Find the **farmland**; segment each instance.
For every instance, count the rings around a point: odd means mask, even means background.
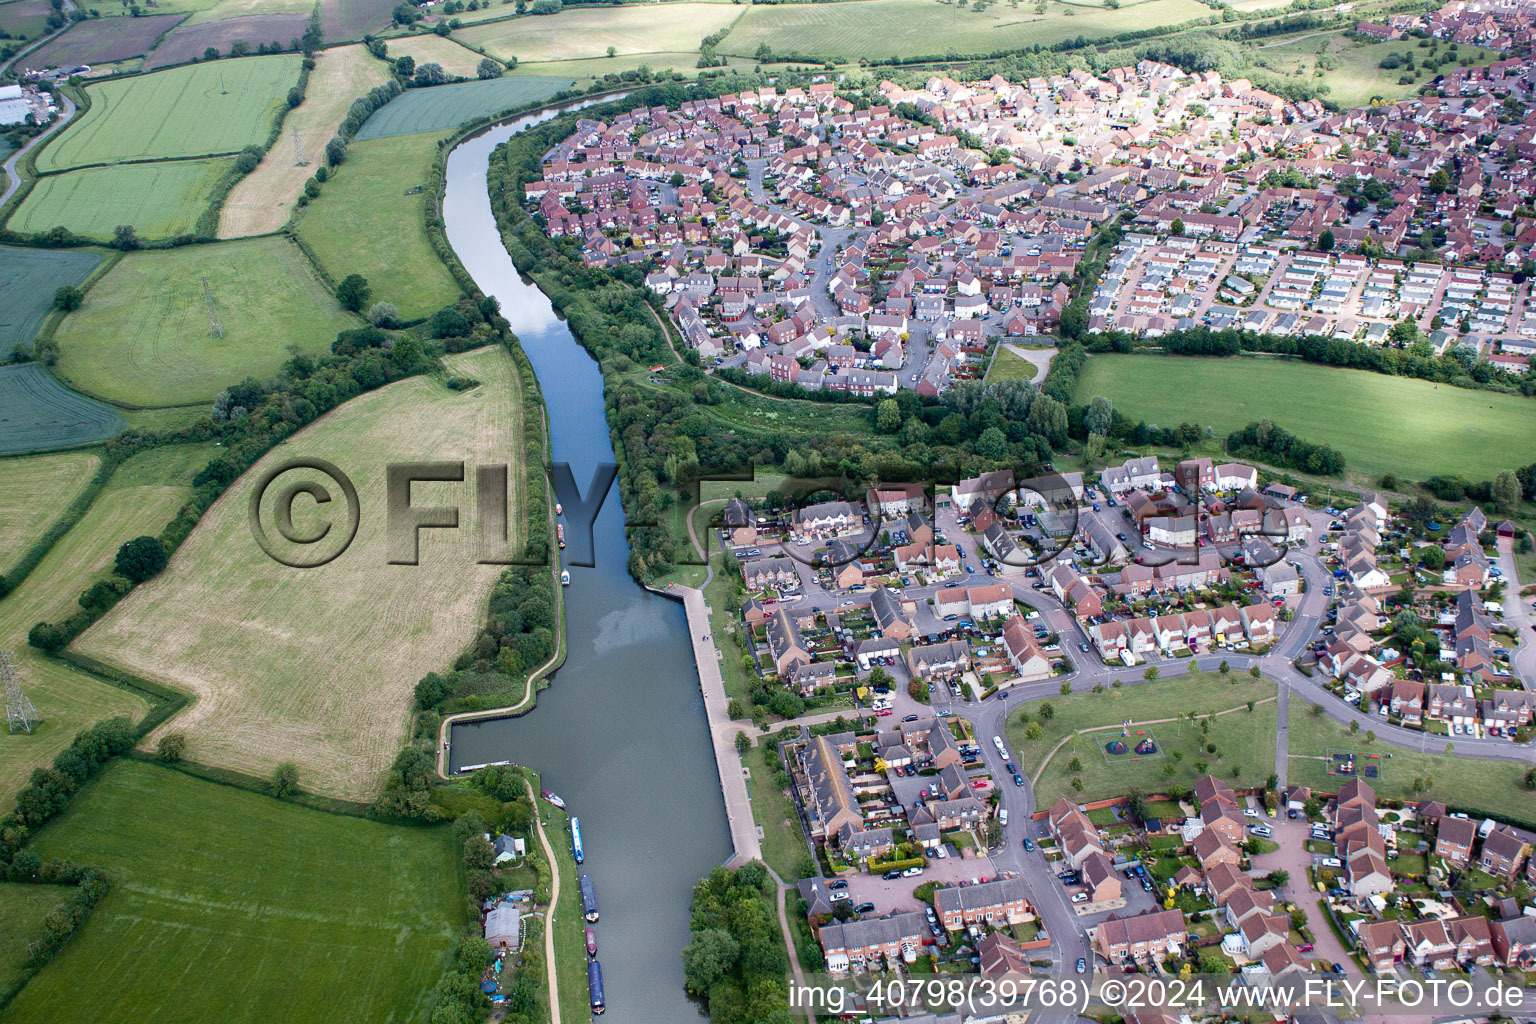
[[[1039,45],[1046,46],[1082,35],[1091,39],[1143,28],[1176,24],[1207,16],[1211,9],[1193,0],[1144,0],[1123,3],[1119,10],[1061,5],[1037,15],[1032,7],[991,7],[981,12],[926,0],[850,0],[835,4],[750,6],[719,47],[720,52],[750,56],[765,42],[774,53],[843,60],[996,53]]]
[[[382,29],[390,20],[390,13],[395,4],[390,0],[321,0],[322,27],[326,41],[333,43],[360,39],[364,34]]]
[[[467,121],[542,100],[570,86],[571,79],[536,77],[509,78],[460,83],[428,89],[411,90],[394,99],[373,114],[358,133],[358,142],[415,133],[432,132],[443,133]]]
[[[125,425],[121,416],[109,407],[66,390],[35,363],[0,367],[0,453],[39,451],[87,444],[103,440],[121,431]]]
[[[483,55],[458,44],[447,38],[428,33],[390,39],[387,44],[389,59],[395,59],[407,55],[413,58],[417,66],[430,62],[439,64],[447,74],[475,78],[480,61],[484,59]]]
[[[6,357],[18,346],[30,344],[50,309],[54,293],[60,286],[80,284],[101,261],[98,255],[81,251],[56,251],[0,247],[0,358]]]
[[[0,31],[8,32],[14,39],[32,39],[45,34],[47,18],[51,12],[49,0],[8,0],[4,3],[0,3]]]
[[[1078,802],[1123,794],[1133,784],[1148,793],[1164,785],[1192,786],[1194,779],[1208,770],[1235,785],[1260,784],[1273,768],[1276,721],[1275,686],[1270,680],[1255,681],[1244,672],[1223,677],[1215,673],[1176,677],[1153,683],[1138,683],[1096,694],[1082,693],[1048,698],[1055,714],[1043,722],[1041,739],[1029,741],[1016,714],[1009,717],[1006,737],[1024,772],[1032,777],[1056,744],[1077,730],[1109,728],[1073,738],[1051,757],[1035,787],[1038,806],[1047,807],[1065,795]],[[1128,718],[1137,723],[1166,719],[1178,720],[1146,726],[1162,749],[1153,758],[1135,762],[1108,763],[1102,746],[1120,737],[1120,723]],[[1212,718],[1208,733],[1181,716],[1193,711],[1201,716],[1234,708],[1238,710]],[[1200,750],[1201,742],[1216,745],[1215,753]],[[1083,780],[1080,791],[1070,786],[1073,777]],[[1028,706],[1032,721],[1038,717],[1038,707]],[[1209,762],[1206,771],[1196,768],[1200,758]],[[1265,701],[1250,712],[1245,703]],[[1173,765],[1173,775],[1164,775],[1164,765]],[[1234,766],[1240,769],[1238,777],[1230,775]]]
[[[611,45],[621,54],[697,50],[703,38],[733,23],[743,11],[736,5],[701,3],[671,4],[597,8],[569,8],[555,15],[527,17],[467,27],[457,33],[462,40],[503,59],[514,57],[519,61],[550,61],[603,56]]]
[[[113,890],[71,944],[20,993],[0,1021],[101,1022],[171,1021],[316,1022],[336,1019],[337,1008],[345,1006],[345,1019],[363,1024],[425,1019],[432,987],[457,939],[463,892],[448,831],[405,828],[298,807],[149,764],[119,760],[77,797],[66,814],[40,834],[33,845],[44,858],[66,857],[105,867],[115,880]]]
[[[1166,427],[1185,421],[1212,426],[1219,435],[1266,417],[1308,441],[1330,444],[1344,454],[1348,470],[1373,478],[1389,471],[1421,479],[1437,473],[1459,473],[1470,479],[1490,479],[1502,470],[1529,462],[1536,453],[1536,404],[1527,398],[1432,384],[1418,380],[1267,358],[1210,359],[1135,355],[1099,355],[1089,358],[1081,374],[1075,400],[1084,404],[1094,395],[1108,396],[1126,416]]]
[[[403,317],[423,317],[458,297],[459,286],[435,254],[426,235],[421,194],[406,194],[408,189],[425,184],[438,151],[435,137],[426,133],[352,144],[345,162],[326,185],[319,199],[311,203],[299,216],[296,230],[336,281],[354,272],[363,274],[371,283],[374,299],[393,302]]]
[[[189,25],[286,14],[308,15],[314,5],[306,0],[210,0],[193,0],[194,5],[204,7],[191,18]],[[253,45],[259,41],[271,42],[269,38],[253,37],[249,40]],[[179,6],[187,0],[171,0]],[[289,40],[285,37],[280,40],[285,45]]]
[[[227,55],[233,42],[245,41],[253,53],[261,42],[271,43],[276,42],[285,47],[302,36],[309,22],[305,14],[270,14],[234,18],[197,24],[189,23],[174,29],[150,55],[146,65],[151,70],[202,59],[206,49],[211,46],[222,55]],[[249,60],[267,58],[242,58],[239,64]]]
[[[17,68],[33,70],[77,64],[98,65],[148,54],[159,38],[184,18],[180,13],[132,18],[104,18],[77,22],[65,33],[26,55],[17,62]]]
[[[84,452],[66,453],[0,460],[0,575],[4,575],[21,555],[33,544],[85,486],[101,464],[98,456]]]
[[[198,699],[169,726],[188,733],[188,758],[265,777],[284,760],[297,762],[305,788],[353,800],[373,797],[404,737],[414,684],[426,671],[443,668],[475,633],[497,567],[474,564],[476,545],[473,531],[425,532],[419,566],[386,564],[384,516],[366,513],[351,548],[329,564],[299,572],[268,559],[252,539],[246,505],[264,468],[310,454],[342,466],[362,495],[383,494],[385,463],[419,458],[497,461],[520,448],[512,361],[497,348],[448,359],[451,372],[483,382],[469,393],[454,393],[432,378],[412,378],[354,399],[305,429],[234,484],[205,515],[162,574],[137,589],[76,641],[82,652],[155,681],[192,692]],[[418,503],[469,506],[472,483],[416,485]]]
[[[305,102],[288,113],[283,126],[284,135],[256,168],[233,187],[221,208],[218,234],[222,239],[276,231],[288,220],[305,182],[324,161],[323,146],[335,134],[352,101],[389,78],[383,63],[371,57],[361,44],[326,49],[316,54],[317,64],[308,81]],[[293,131],[300,133],[307,165],[297,165],[289,139]]]
[[[185,160],[97,167],[41,176],[5,226],[21,233],[40,233],[59,225],[90,238],[110,239],[117,225],[133,224],[141,238],[156,239],[190,233],[211,202],[214,186],[233,166],[233,157],[199,160]]]
[[[688,77],[694,77],[700,71],[696,66],[698,51],[677,51],[622,55],[611,58],[604,56],[560,61],[519,63],[517,67],[505,72],[510,76],[567,77],[582,83],[611,74],[618,74],[646,67],[656,72],[674,70]],[[732,58],[727,61],[730,66],[750,70],[754,62],[738,58]]]
[[[81,307],[64,319],[55,335],[62,353],[55,371],[74,387],[98,397],[137,406],[159,406],[211,401],[226,387],[248,376],[264,378],[275,374],[293,347],[313,355],[326,352],[338,331],[359,324],[339,307],[295,244],[280,236],[267,237],[170,250],[129,253],[88,292]],[[210,337],[209,294],[222,330],[222,337]]]
[[[0,919],[6,922],[7,927],[0,931],[0,993],[4,993],[16,981],[27,960],[27,947],[42,930],[44,917],[55,907],[69,899],[73,892],[70,887],[50,885],[7,883],[0,883]]]
[[[299,56],[278,55],[181,68],[89,86],[92,107],[38,155],[38,170],[45,171],[130,160],[232,153],[249,144],[265,144],[276,112],[284,107],[287,90],[298,82]]]

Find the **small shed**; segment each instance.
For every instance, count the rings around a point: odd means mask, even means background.
[[[521,946],[520,910],[514,905],[506,902],[500,902],[486,914],[484,926],[484,938],[493,949],[504,950],[518,950]]]

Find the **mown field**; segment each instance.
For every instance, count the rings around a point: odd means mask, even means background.
[[[621,54],[697,50],[703,38],[733,23],[743,13],[740,6],[708,3],[678,3],[672,4],[593,8],[568,8],[555,15],[526,17],[467,27],[458,31],[457,37],[502,59],[516,57],[518,61],[550,61],[603,56],[611,45]],[[725,46],[731,52],[741,52],[734,46]]]
[[[385,519],[380,505],[386,463],[413,460],[503,461],[519,450],[517,396],[510,357],[495,349],[450,358],[451,372],[481,380],[481,387],[461,395],[434,379],[414,378],[359,397],[298,433],[233,485],[205,515],[162,574],[134,591],[78,640],[76,647],[92,657],[193,694],[198,699],[167,727],[188,732],[188,758],[265,777],[285,759],[299,764],[302,786],[328,795],[360,800],[373,797],[405,736],[413,686],[426,671],[444,668],[474,635],[497,567],[474,564],[478,547],[468,511],[458,531],[424,531],[420,565],[386,565]],[[267,468],[307,454],[329,460],[350,476],[365,502],[357,537],[345,553],[325,566],[298,571],[268,559],[253,539],[246,509],[257,477]],[[472,508],[473,473],[464,484],[417,484],[414,502]],[[299,530],[316,528],[314,506],[300,502]],[[315,477],[295,472],[279,480],[281,484]]]
[[[1219,435],[1266,417],[1309,442],[1330,444],[1345,455],[1347,472],[1373,477],[1389,471],[1418,480],[1437,473],[1459,473],[1473,480],[1490,479],[1500,471],[1531,462],[1536,453],[1536,402],[1523,398],[1353,370],[1265,358],[1211,358],[1132,355],[1094,355],[1085,363],[1075,396],[1080,404],[1104,394],[1127,416],[1165,427],[1187,422],[1213,426]]]
[[[76,798],[65,815],[40,833],[33,845],[43,858],[65,857],[105,867],[115,880],[112,892],[63,952],[20,993],[0,1021],[94,1022],[201,1021],[302,1024],[340,1019],[367,1024],[426,1019],[431,991],[457,938],[463,903],[456,856],[448,831],[406,828],[301,808],[141,762],[118,761]]]
[[[296,14],[308,17],[313,5],[305,0],[211,0],[192,0],[199,6],[204,7],[191,18],[190,24],[224,21],[232,19],[283,14]],[[172,3],[180,4],[186,0],[171,0]],[[287,44],[287,38],[282,38],[280,42]]]
[[[89,290],[81,307],[62,321],[55,335],[62,353],[55,371],[71,385],[89,394],[132,405],[159,406],[212,401],[226,387],[251,375],[262,379],[276,373],[294,347],[311,354],[327,353],[336,333],[361,322],[342,310],[294,243],[278,235],[216,244],[128,254]],[[212,337],[206,290],[212,294],[223,337]]]
[[[483,55],[449,39],[430,33],[391,38],[387,43],[388,57],[393,60],[403,56],[411,56],[418,67],[426,63],[438,63],[447,74],[476,78],[479,63],[485,59]]]
[[[115,410],[64,388],[36,363],[0,367],[0,453],[43,451],[92,443],[111,437],[125,428],[124,420]]]
[[[75,893],[71,887],[38,884],[0,883],[0,921],[5,921],[6,927],[0,930],[0,992],[4,992],[19,979],[28,957],[28,946],[41,933],[45,917],[53,908],[67,901]]]
[[[102,260],[97,254],[75,250],[44,250],[0,247],[0,359],[6,358],[17,346],[30,344],[50,309],[55,292],[60,286],[80,284]]]
[[[166,33],[186,17],[180,13],[132,18],[102,18],[77,22],[65,33],[19,59],[16,66],[22,69],[35,70],[79,64],[94,66],[148,54],[162,34]]]
[[[1346,38],[1341,31],[1320,36],[1304,35],[1293,42],[1258,47],[1248,51],[1250,61],[1255,65],[1295,77],[1318,81],[1328,86],[1327,98],[1346,108],[1365,106],[1378,97],[1390,103],[1416,94],[1419,87],[1459,65],[1454,63],[1431,71],[1424,65],[1431,53],[1444,54],[1448,44],[1441,43],[1434,51],[1418,48],[1418,40],[1408,39],[1391,42],[1358,42]],[[1502,57],[1499,53],[1474,46],[1458,47],[1458,59],[1474,65],[1485,65]],[[1418,67],[1416,71],[1403,67],[1385,70],[1379,63],[1391,53],[1403,57],[1412,54]],[[1414,78],[1411,83],[1399,83],[1404,75]],[[1315,75],[1321,61],[1324,66],[1322,76]]]
[[[370,282],[374,299],[394,302],[403,318],[423,317],[456,299],[461,289],[431,247],[424,222],[423,195],[406,193],[426,182],[438,151],[435,135],[417,134],[352,144],[347,159],[323,189],[321,196],[300,213],[296,230],[335,281],[355,272],[364,275]]]
[[[27,632],[37,621],[56,621],[74,612],[81,592],[110,573],[118,547],[137,536],[158,534],[191,494],[191,478],[217,450],[211,443],[161,448],[136,456],[120,466],[86,514],[54,546],[18,588],[0,602],[0,647],[12,651],[25,691],[43,720],[30,735],[0,731],[0,806],[6,806],[34,767],[46,765],[82,729],[101,719],[124,714],[138,721],[148,709],[142,699],[60,661],[46,659],[24,642]]]
[[[580,84],[610,74],[619,74],[645,67],[657,72],[675,70],[689,77],[695,77],[699,70],[696,66],[698,55],[697,50],[618,55],[612,58],[605,56],[568,60],[522,63],[507,72],[508,76],[531,77],[566,77],[574,79]],[[729,66],[750,70],[754,63],[751,59],[729,58]]]
[[[1124,3],[1116,10],[1093,7],[1058,6],[1036,15],[1033,6],[991,6],[982,12],[932,0],[850,0],[831,4],[750,6],[718,48],[721,52],[751,57],[764,42],[777,54],[795,54],[842,61],[895,57],[984,54],[1052,44],[1082,35],[1091,39],[1135,30],[1182,23],[1210,15],[1210,9],[1194,0],[1142,0]]]
[[[222,239],[273,232],[287,222],[306,180],[324,163],[324,146],[336,133],[352,101],[389,78],[384,64],[370,56],[362,44],[330,48],[317,54],[317,63],[308,80],[305,101],[286,115],[281,138],[251,173],[240,180],[230,192],[221,207],[218,234]],[[298,131],[306,164],[295,164],[292,132]]]
[[[571,79],[538,77],[507,78],[461,83],[427,89],[409,90],[372,114],[357,135],[358,142],[409,134],[429,132],[444,133],[466,121],[537,102],[573,85]]]
[[[0,575],[4,575],[84,487],[100,465],[99,456],[86,452],[64,453],[0,460]]]
[[[8,0],[4,3],[0,3],[0,31],[6,31],[13,39],[20,40],[32,39],[45,34],[47,20],[51,12],[51,6],[48,0]]]
[[[203,64],[88,86],[92,107],[38,155],[38,169],[42,172],[128,160],[195,156],[236,152],[247,144],[265,144],[275,113],[285,105],[286,93],[298,80],[300,58],[293,53]]]
[[[1059,742],[1077,730],[1112,728],[1077,736],[1053,755],[1035,786],[1038,807],[1046,808],[1065,795],[1078,802],[1124,794],[1132,785],[1148,793],[1173,784],[1189,788],[1202,773],[1216,774],[1235,786],[1261,783],[1274,768],[1275,703],[1258,703],[1276,695],[1275,683],[1234,672],[1224,678],[1216,673],[1186,676],[1108,689],[1101,693],[1080,693],[1046,698],[1056,712],[1049,721],[1041,721],[1042,737],[1030,742],[1016,712],[1009,715],[1006,738],[1024,773],[1031,777]],[[1120,724],[1129,717],[1135,724],[1174,717],[1178,721],[1132,727],[1131,746],[1145,737],[1134,735],[1136,728],[1149,729],[1162,749],[1164,757],[1106,762],[1103,745],[1120,737]],[[1237,708],[1212,720],[1208,732],[1180,717],[1193,710],[1201,715]],[[1038,702],[1025,707],[1032,721],[1038,720]],[[1082,789],[1071,787],[1072,778],[1082,779]],[[1201,759],[1209,763],[1203,772],[1195,765]],[[1215,753],[1202,749],[1205,744],[1216,744]],[[1164,765],[1173,765],[1173,775],[1164,774]],[[1257,702],[1252,712],[1245,709],[1248,701]]]
[[[255,15],[198,23],[189,22],[173,30],[150,55],[146,63],[150,70],[202,60],[207,48],[212,47],[222,56],[227,56],[236,40],[245,42],[253,54],[262,42],[290,48],[303,35],[309,20],[305,13]]]
[[[211,202],[214,187],[233,165],[233,157],[198,160],[182,160],[95,167],[41,176],[7,223],[7,228],[24,233],[40,233],[60,225],[79,235],[102,240],[110,239],[117,225],[132,224],[142,239],[159,239],[191,233]]]
[[[357,40],[367,33],[381,30],[390,23],[390,12],[396,4],[391,0],[322,0],[321,5],[322,26],[325,39],[330,43]]]

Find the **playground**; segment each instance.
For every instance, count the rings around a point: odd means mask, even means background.
[[[1128,719],[1121,723],[1119,735],[1101,744],[1101,749],[1106,763],[1113,766],[1129,764],[1146,760],[1158,760],[1164,757],[1161,746],[1150,728],[1136,726]]]
[[[1363,754],[1330,748],[1326,753],[1325,760],[1327,774],[1332,777],[1351,778],[1359,778],[1371,781],[1380,779],[1383,760],[1382,755],[1377,753]]]

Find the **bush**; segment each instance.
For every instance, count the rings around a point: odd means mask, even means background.
[[[66,285],[57,289],[53,299],[53,308],[67,312],[78,309],[83,300],[84,292],[76,286]]]
[[[141,536],[124,543],[118,550],[115,562],[115,574],[137,584],[153,577],[163,570],[169,559],[164,544],[155,537]]]
[[[275,768],[270,785],[272,795],[280,799],[285,799],[297,793],[299,774],[297,766],[291,762],[282,762]]]
[[[359,274],[354,273],[346,276],[336,288],[336,298],[343,308],[353,312],[360,312],[367,303],[371,293],[367,280]]]
[[[180,761],[185,753],[186,739],[184,732],[177,731],[165,734],[157,744],[157,754],[162,761],[170,763]]]

